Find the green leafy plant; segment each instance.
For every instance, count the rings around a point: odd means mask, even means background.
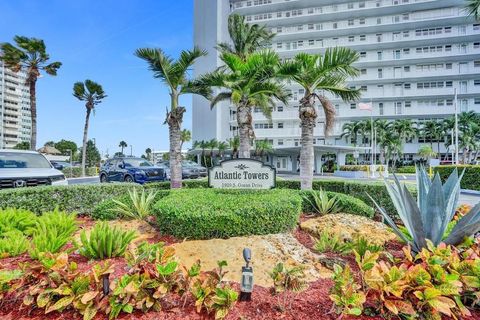
[[[0,209],[0,236],[7,232],[14,230],[18,230],[24,234],[30,235],[36,223],[37,216],[29,210],[8,208],[6,209]]]
[[[24,275],[22,271],[17,269],[12,269],[14,270],[0,270],[0,300],[3,299],[4,294],[9,291],[12,290],[12,282],[15,280],[22,279],[20,278]]]
[[[128,191],[130,201],[123,202],[119,200],[113,199],[112,200],[117,206],[111,210],[116,213],[126,218],[137,219],[143,220],[144,219],[151,214],[151,210],[152,204],[156,197],[157,192],[149,191],[142,190],[141,193],[136,190],[138,189],[134,188]]]
[[[113,258],[111,257],[123,256],[129,244],[136,236],[135,231],[125,231],[121,230],[116,227],[111,228],[107,222],[98,222],[92,229],[89,235],[83,230],[80,236],[82,246],[80,249],[80,254],[89,258],[96,259]]]
[[[384,249],[384,247],[380,245],[370,243],[365,237],[361,237],[354,239],[350,244],[350,249],[355,252],[361,257],[363,257],[366,255],[367,251],[373,253],[382,252]]]
[[[288,304],[288,309],[291,309],[291,305],[292,299],[291,295],[294,293],[298,293],[305,290],[307,287],[307,283],[305,279],[304,266],[296,266],[291,268],[287,268],[283,263],[277,263],[273,269],[270,273],[270,276],[273,281],[273,292],[277,295],[279,306],[281,310],[287,310],[287,301],[291,301]],[[280,293],[283,293],[283,301],[281,301],[281,297]]]
[[[342,253],[347,253],[351,251],[351,247],[349,243],[342,240],[339,235],[332,234],[326,230],[320,233],[319,238],[315,245],[315,249],[321,253],[326,252]]]
[[[427,240],[432,241],[434,245],[438,245],[442,240],[449,223],[453,219],[460,192],[460,185],[461,179],[455,169],[443,186],[439,174],[435,175],[435,178],[431,181],[424,167],[417,167],[417,176],[418,200],[416,201],[405,185],[401,185],[398,179],[394,176],[394,184],[385,179],[385,184],[399,216],[412,238],[411,241],[404,235],[384,209],[380,207],[374,199],[370,197],[393,230],[403,241],[410,244],[414,252],[418,252],[427,247]],[[480,204],[477,204],[469,213],[458,221],[451,231],[448,237],[442,241],[448,244],[456,245],[462,242],[464,238],[476,233],[480,230]]]
[[[350,268],[348,264],[343,268],[338,265],[334,265],[334,270],[333,277],[334,285],[330,290],[329,298],[334,302],[337,312],[346,315],[353,315],[358,316],[362,314],[363,310],[363,305],[366,300],[365,294],[360,290],[361,286],[356,283]]]
[[[13,230],[2,234],[0,238],[0,258],[12,257],[17,256],[24,253],[28,250],[29,246],[29,242],[25,235],[21,232],[17,230]]]
[[[45,213],[37,219],[36,225],[33,231],[32,242],[33,246],[30,252],[31,258],[38,259],[45,253],[54,253],[58,252],[71,240],[72,236],[77,229],[76,216],[75,214],[69,214],[55,209],[54,211]]]
[[[317,192],[312,192],[311,196],[313,199],[311,200],[309,196],[304,196],[304,199],[310,202],[316,213],[323,215],[336,213],[340,211],[341,209],[339,202],[336,196],[330,196],[327,192],[321,189]]]

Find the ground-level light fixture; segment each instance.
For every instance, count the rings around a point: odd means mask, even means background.
[[[246,265],[242,267],[241,286],[240,301],[251,301],[251,296],[253,289],[253,269],[250,265],[251,259],[251,250],[248,248],[244,248],[243,253],[243,257],[246,263]]]

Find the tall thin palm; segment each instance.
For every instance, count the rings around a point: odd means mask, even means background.
[[[232,159],[234,158],[238,158],[238,152],[240,145],[240,141],[239,136],[234,136],[236,137],[231,138],[228,140],[229,148],[232,152]]]
[[[399,140],[400,144],[400,147],[403,151],[403,147],[406,142],[416,137],[418,133],[418,131],[416,127],[414,122],[410,119],[397,119],[391,123],[391,128],[395,133]]]
[[[358,137],[360,130],[360,122],[358,121],[351,121],[353,122],[348,122],[343,125],[342,127],[342,131],[343,131],[340,137],[345,138],[347,143],[352,143],[354,147],[356,147],[358,142]]]
[[[229,146],[227,142],[221,141],[223,142],[219,142],[217,146],[218,150],[218,153],[222,162],[224,159],[225,152],[228,148]]]
[[[423,123],[423,124],[421,128],[421,132],[424,137],[429,141],[431,147],[433,148],[433,142],[436,141],[442,137],[444,133],[440,128],[440,122],[436,120],[428,120]]]
[[[235,106],[240,143],[239,154],[240,158],[250,158],[251,146],[251,140],[255,138],[252,123],[252,107],[259,107],[268,118],[277,99],[286,105],[288,102],[288,95],[283,85],[277,80],[276,75],[277,68],[279,64],[279,58],[277,54],[272,51],[266,50],[267,51],[256,52],[243,59],[234,54],[223,52],[220,57],[225,66],[220,68],[213,72],[202,76],[198,82],[199,86],[210,88],[211,87],[219,88],[223,90],[211,99],[211,108],[215,107],[220,101],[229,101]]]
[[[49,75],[56,76],[57,71],[61,66],[62,62],[49,62],[50,57],[46,51],[46,46],[43,40],[35,38],[30,38],[22,36],[15,36],[14,39],[16,46],[9,43],[4,43],[0,45],[0,61],[3,61],[6,67],[15,72],[22,70],[26,72],[27,78],[26,82],[29,87],[30,101],[31,129],[30,149],[35,151],[37,139],[37,115],[36,92],[36,83],[43,70]]]
[[[262,160],[265,154],[269,153],[273,151],[273,147],[271,143],[267,140],[266,139],[264,140],[256,140],[255,143],[255,155],[261,159],[259,160]]]
[[[300,166],[301,189],[311,189],[313,178],[313,160],[314,156],[313,141],[314,130],[317,120],[317,111],[315,107],[315,100],[318,99],[322,107],[325,114],[326,122],[324,132],[326,137],[332,131],[335,119],[335,109],[332,103],[324,94],[329,93],[346,101],[356,101],[360,96],[360,91],[355,89],[348,88],[346,83],[347,79],[358,75],[358,70],[352,64],[360,57],[356,51],[346,48],[337,47],[328,49],[323,55],[312,55],[305,53],[300,53],[295,56],[293,60],[285,62],[281,67],[279,71],[279,75],[291,80],[301,86],[305,92],[304,96],[300,99],[299,115],[301,126],[302,135],[301,139]]]
[[[152,159],[151,160],[152,156],[151,158],[152,151],[151,148],[146,148],[145,153],[146,155],[148,160],[151,161]]]
[[[208,147],[210,150],[210,166],[213,167],[214,165],[214,155],[215,157],[214,151],[218,146],[218,142],[216,139],[212,139],[207,142]]]
[[[180,141],[181,139],[181,144],[180,149],[182,149],[185,142],[190,142],[191,140],[191,131],[190,131],[187,129],[183,129],[181,132],[181,136]]]
[[[119,144],[120,149],[121,147],[121,153],[123,156],[124,152],[124,148],[128,147],[128,144],[124,141],[122,140]]]
[[[268,30],[265,26],[261,26],[257,24],[249,24],[245,21],[245,17],[237,14],[231,14],[228,19],[228,30],[231,41],[231,43],[219,43],[217,47],[218,50],[223,53],[229,53],[234,54],[245,60],[247,56],[262,48],[265,48],[271,41],[275,35]]]
[[[381,164],[386,164],[385,150],[385,146],[389,145],[388,141],[391,137],[387,135],[390,129],[390,126],[388,121],[383,119],[375,119],[374,122],[374,126],[377,138],[376,140],[378,145],[379,145],[380,155],[380,160]]]
[[[146,61],[155,78],[159,79],[168,88],[171,100],[170,107],[167,111],[165,123],[169,126],[170,153],[171,188],[182,188],[182,170],[181,165],[182,161],[181,146],[181,129],[185,107],[179,105],[179,97],[184,94],[198,94],[208,98],[211,94],[210,88],[205,86],[201,87],[195,85],[194,81],[188,79],[188,71],[197,59],[207,54],[198,48],[191,50],[182,51],[178,59],[174,60],[159,48],[140,48],[135,51],[136,56]]]
[[[480,0],[468,0],[466,8],[468,12],[468,14],[474,17],[477,21],[480,20]]]
[[[73,94],[77,99],[81,101],[85,101],[86,113],[86,117],[85,121],[83,137],[82,158],[82,176],[85,176],[86,157],[88,136],[89,120],[91,112],[94,112],[95,106],[101,103],[107,96],[104,91],[101,85],[91,80],[88,79],[83,82],[76,82],[73,87]]]

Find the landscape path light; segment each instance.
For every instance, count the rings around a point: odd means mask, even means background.
[[[253,289],[253,269],[250,265],[251,259],[251,250],[248,248],[244,248],[243,253],[243,257],[246,263],[246,265],[242,267],[241,286],[240,301],[251,301],[251,296]]]

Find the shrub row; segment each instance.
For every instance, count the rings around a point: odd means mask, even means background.
[[[357,198],[340,193],[332,192],[326,192],[329,198],[333,197],[337,197],[338,204],[341,209],[340,212],[344,213],[364,216],[369,217],[373,217],[374,213],[373,207],[368,206],[365,202]],[[319,191],[301,191],[299,192],[302,197],[302,212],[314,212],[315,210],[312,205],[313,199],[313,193]]]
[[[434,172],[439,174],[442,180],[445,181],[449,176],[454,169],[458,167],[459,175],[464,169],[465,171],[463,178],[461,182],[461,188],[464,189],[475,190],[480,191],[480,165],[461,165],[457,166],[451,165],[447,165],[445,166],[440,166],[434,167]]]
[[[395,169],[395,173],[400,174],[415,174],[416,172],[416,167],[414,166],[402,166],[404,167],[399,167]],[[389,171],[392,172],[392,170]]]
[[[117,184],[110,184],[83,185],[61,186],[50,186],[29,188],[13,189],[9,189],[0,191],[0,208],[13,208],[29,210],[37,214],[41,214],[43,212],[52,211],[56,208],[69,212],[75,212],[83,214],[91,214],[95,206],[104,200],[127,194],[128,190],[134,187],[141,187],[140,185],[123,183]]]
[[[214,238],[223,238],[256,234],[265,234],[285,232],[294,228],[298,221],[302,207],[302,200],[299,194],[290,192],[286,190],[257,191],[206,189],[194,189],[190,190],[173,190],[155,205],[154,212],[157,218],[159,230],[163,233],[172,235],[179,238],[207,239]]]
[[[370,170],[370,165],[341,165],[343,166],[339,166],[339,170],[342,171],[365,171],[365,172]],[[384,169],[384,167],[380,165],[378,166],[376,166],[376,171],[383,171]]]

